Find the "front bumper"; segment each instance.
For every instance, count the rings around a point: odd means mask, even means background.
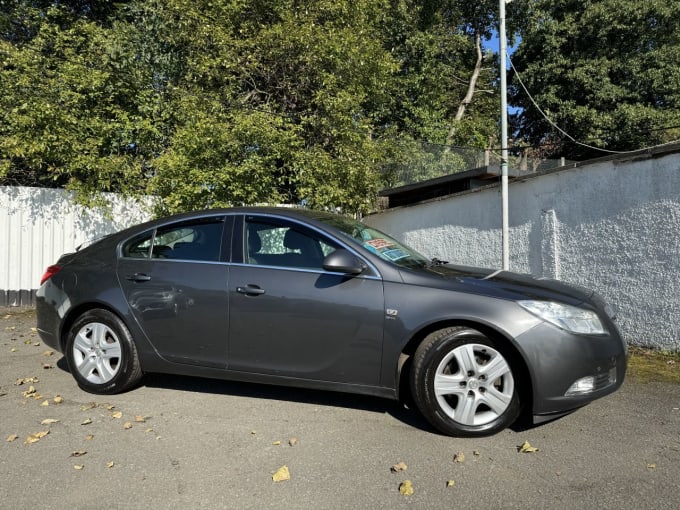
[[[525,357],[532,381],[533,397],[533,412],[534,416],[563,414],[616,391],[624,381],[627,364],[625,345],[613,323],[608,325],[609,335],[578,335],[565,331],[546,323],[542,323],[523,334],[517,340]],[[584,382],[580,392],[574,392],[574,384],[578,381]]]

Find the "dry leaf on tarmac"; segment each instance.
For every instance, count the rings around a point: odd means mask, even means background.
[[[137,417],[136,415],[134,421],[138,423],[145,423],[146,421],[146,417],[141,415],[138,415]]]
[[[523,444],[519,447],[518,448],[518,452],[521,453],[533,453],[539,451],[539,449],[532,446],[531,446],[529,442],[525,440]]]
[[[97,404],[93,402],[91,402],[91,403],[83,405],[80,406],[81,411],[84,411],[92,409],[97,407]]]
[[[454,454],[453,461],[457,463],[461,463],[465,461],[465,456],[463,452],[456,452],[458,453]]]
[[[85,438],[88,442],[89,441],[93,440],[95,436],[91,434],[90,434],[85,437]]]
[[[281,467],[272,475],[273,482],[280,482],[286,481],[290,480],[290,473],[289,468],[285,465]]]
[[[30,444],[35,443],[39,441],[44,437],[49,434],[49,430],[47,431],[42,431],[34,433],[29,435],[25,441],[24,444]]]
[[[56,423],[60,422],[59,421],[58,419],[48,418],[46,419],[45,419],[40,423],[43,425],[48,425]]]
[[[396,473],[396,472],[405,471],[407,468],[407,464],[402,461],[400,461],[400,462],[394,465],[390,468],[391,472]]]
[[[114,405],[109,404],[105,406],[107,410],[112,411],[114,408],[115,410],[115,405]]]
[[[656,464],[654,463],[649,463],[651,464],[647,464],[647,468],[651,470],[656,469]]]
[[[83,470],[84,466],[85,465],[74,465],[74,469],[77,470]]]
[[[39,379],[36,377],[30,377],[28,378],[20,378],[15,381],[14,385],[20,385],[34,383],[38,383]]]
[[[44,363],[42,366],[42,368],[46,370],[54,368],[54,365],[48,363]]]
[[[413,495],[414,493],[414,489],[411,481],[410,480],[406,480],[401,483],[399,487],[399,491],[402,495],[409,496]]]
[[[292,447],[296,445],[298,441],[296,437],[291,437],[289,440],[289,445]]]
[[[111,462],[107,462],[106,466],[107,468],[111,468],[115,465],[113,461],[109,461]]]
[[[272,445],[276,446],[280,446],[281,445],[281,441],[279,440],[277,440],[273,442]]]
[[[118,411],[111,413],[110,416],[115,419],[119,419],[122,418],[123,414],[121,411]]]
[[[48,400],[44,400],[40,405],[41,406],[45,406],[45,407],[50,405]]]
[[[125,422],[123,428],[126,430],[132,429],[133,425],[131,422]]]
[[[50,350],[46,350],[48,351],[44,351],[42,355],[48,357],[54,355],[54,351]]]
[[[36,391],[35,387],[31,385],[27,391],[22,392],[22,395],[26,398],[30,397],[31,396],[36,393]]]
[[[16,434],[12,434],[5,440],[8,442],[13,442],[20,437]]]
[[[77,450],[79,451],[75,451],[70,454],[71,457],[80,457],[87,454],[87,452],[85,451]]]
[[[448,480],[445,487],[450,488],[455,486],[455,481],[453,480]]]
[[[92,420],[89,418],[85,419],[81,424],[82,425],[88,425],[92,423]]]
[[[64,400],[60,395],[59,397],[58,395],[53,398],[53,402],[56,404],[60,404],[64,402]]]

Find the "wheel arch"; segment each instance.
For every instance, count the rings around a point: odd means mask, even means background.
[[[101,309],[105,310],[113,314],[121,320],[126,327],[130,329],[129,325],[123,316],[113,307],[108,303],[94,301],[81,303],[69,310],[62,322],[61,330],[59,334],[59,341],[62,351],[65,352],[66,344],[69,332],[72,326],[79,317],[90,310]]]
[[[397,363],[396,382],[397,400],[410,402],[411,394],[409,379],[411,367],[411,360],[416,350],[426,337],[432,333],[445,328],[462,326],[471,328],[502,345],[504,354],[508,356],[512,365],[519,373],[519,377],[515,377],[519,390],[524,413],[533,409],[533,388],[534,384],[531,371],[526,360],[517,345],[509,336],[489,325],[478,321],[466,319],[452,319],[428,324],[414,334],[401,350]]]

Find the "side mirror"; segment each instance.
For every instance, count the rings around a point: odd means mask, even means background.
[[[364,271],[367,267],[361,259],[344,249],[338,249],[326,257],[323,262],[323,268],[328,271],[354,275],[358,275]]]

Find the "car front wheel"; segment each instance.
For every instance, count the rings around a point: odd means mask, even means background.
[[[138,383],[142,375],[135,344],[125,324],[114,313],[101,309],[93,309],[80,316],[74,323],[69,331],[65,351],[70,370],[80,387],[86,391],[98,394],[112,394],[121,392]]]
[[[503,349],[495,342],[476,330],[465,327],[453,327],[434,332],[426,337],[415,352],[411,373],[411,390],[417,406],[426,419],[439,430],[449,435],[467,437],[490,435],[504,429],[516,420],[520,412],[520,398],[510,357],[503,353]]]

